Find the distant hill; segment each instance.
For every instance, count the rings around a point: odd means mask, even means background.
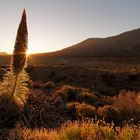
[[[116,36],[104,38],[90,38],[83,41],[75,45],[69,47],[62,50],[50,53],[47,53],[46,56],[57,57],[139,57],[140,55],[140,28],[138,29],[137,29],[120,34]]]
[[[90,57],[94,58],[94,57],[98,58],[111,57],[140,57],[140,28],[131,31],[125,32],[116,36],[109,37],[105,38],[90,38],[83,41],[77,44],[66,48],[59,51],[49,53],[31,54],[29,60],[29,64],[31,61],[34,65],[38,60],[38,64],[40,62],[45,62],[47,58],[53,57],[56,58],[67,58],[80,57],[84,58],[85,57],[90,58]],[[5,53],[6,52],[1,52],[3,53],[0,53],[0,58],[1,62],[0,64],[4,64],[8,62],[9,64],[11,56]]]
[[[11,61],[11,55],[10,55],[5,52],[0,52],[0,67],[2,65],[9,64]]]

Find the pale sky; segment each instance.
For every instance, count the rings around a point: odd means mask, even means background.
[[[59,50],[66,47],[70,46],[84,40],[88,38],[101,37],[106,37],[114,35],[130,30],[135,29],[140,27],[140,0],[0,0],[0,45],[0,52],[12,52],[14,46],[17,29],[19,24],[23,8],[25,8],[27,12],[27,18],[29,37],[29,53],[49,52]]]

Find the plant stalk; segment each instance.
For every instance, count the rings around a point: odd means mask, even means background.
[[[15,92],[18,79],[18,72],[15,77],[15,80],[12,93],[10,97],[10,99],[13,97]]]

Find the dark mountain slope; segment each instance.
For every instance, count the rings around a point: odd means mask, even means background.
[[[140,58],[140,28],[138,29],[137,29],[120,34],[119,35],[105,38],[90,38],[83,41],[75,45],[71,46],[59,51],[49,53],[45,53],[35,54],[30,55],[29,59],[29,63],[33,64],[40,63],[40,62],[45,63],[47,58],[51,57],[58,58],[78,58],[76,57],[85,58],[90,58],[90,57],[94,58],[94,57],[98,58],[102,58],[109,57],[107,58],[117,57],[115,58],[124,57],[136,57]],[[2,64],[6,64],[11,62],[10,61],[11,56],[6,54],[7,53],[0,53],[1,66]]]
[[[54,52],[46,54],[47,56],[70,57],[132,57],[136,56],[136,57],[140,56],[140,29],[136,29],[136,30],[129,31],[116,36],[105,38],[90,38],[77,44],[59,51]]]

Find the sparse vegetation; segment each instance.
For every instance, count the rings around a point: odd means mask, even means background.
[[[78,114],[81,118],[95,118],[97,115],[97,111],[95,107],[95,106],[88,105],[84,103],[83,103],[81,104],[80,104],[76,106],[76,110]]]
[[[131,127],[126,125],[122,128],[118,127],[114,127],[113,124],[111,125],[108,124],[100,125],[100,122],[95,122],[95,123],[91,121],[83,122],[69,122],[62,125],[61,129],[55,130],[41,129],[34,129],[34,130],[23,127],[18,126],[12,130],[11,131],[9,135],[9,138],[12,139],[18,139],[31,140],[29,139],[36,140],[34,139],[43,140],[80,140],[78,139],[83,140],[139,140],[140,138],[140,136],[139,127],[131,126]]]
[[[95,93],[90,93],[86,91],[83,91],[77,95],[76,98],[77,101],[82,103],[83,102],[87,103],[88,104],[94,105],[97,100],[97,97],[93,94]]]
[[[138,124],[140,121],[140,116],[139,118],[140,114],[140,94],[139,92],[135,92],[123,90],[123,92],[122,90],[116,99],[113,105],[122,115],[122,119],[125,120],[131,120],[133,123]]]
[[[112,123],[110,122],[118,123],[120,120],[121,119],[120,112],[116,110],[116,109],[111,106],[107,105],[106,105],[102,107],[99,107],[98,110],[98,114],[101,120],[102,119],[106,121],[104,122]]]
[[[54,96],[55,98],[59,96],[63,98],[62,99],[66,102],[69,102],[77,100],[76,99],[76,95],[80,93],[79,92],[82,90],[79,88],[73,87],[69,85],[65,85],[61,87],[62,88],[55,93],[57,94],[54,94]]]

